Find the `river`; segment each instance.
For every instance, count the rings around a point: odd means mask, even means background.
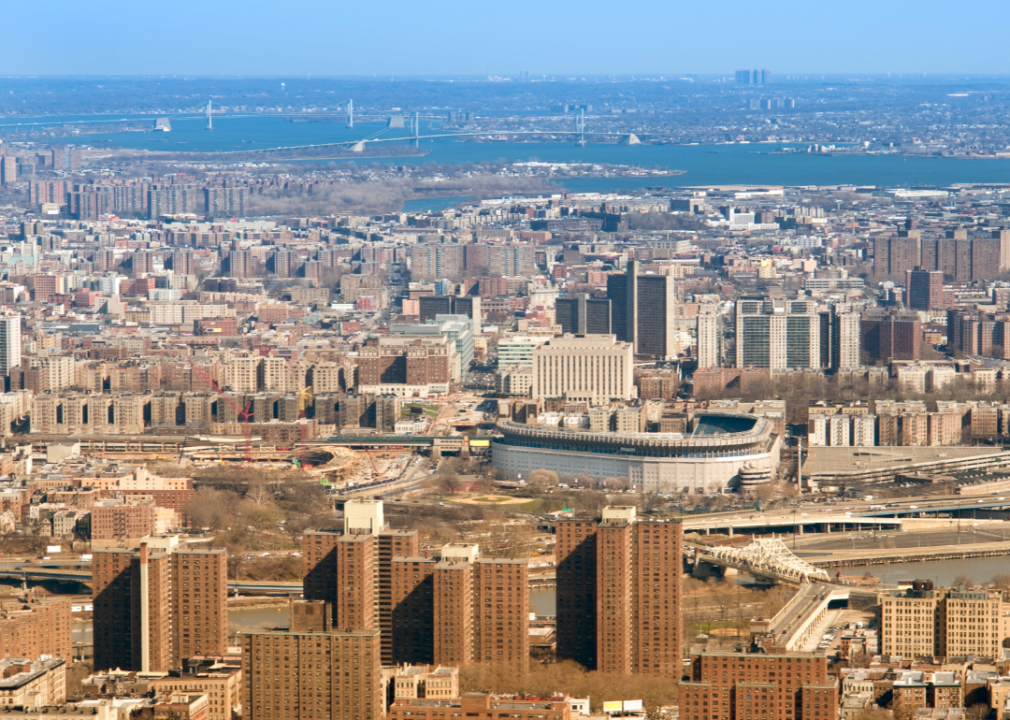
[[[336,161],[320,160],[313,162],[393,163],[397,164],[458,163],[505,160],[515,162],[535,160],[564,163],[591,163],[643,166],[686,171],[684,175],[648,178],[579,177],[559,181],[571,192],[612,192],[656,185],[679,186],[743,183],[748,184],[816,185],[846,184],[888,186],[924,184],[941,186],[961,182],[1010,182],[1010,159],[974,159],[906,158],[896,155],[852,155],[826,156],[803,153],[775,153],[784,146],[767,144],[725,145],[641,145],[591,144],[581,147],[565,142],[471,142],[450,138],[422,141],[425,157],[363,158]],[[275,116],[229,118],[224,116],[214,118],[214,131],[206,131],[204,119],[172,119],[172,132],[124,132],[68,138],[68,142],[103,147],[118,147],[172,151],[232,151],[315,144],[361,139],[381,129],[381,124],[360,124],[351,130],[340,123],[310,122],[292,123]],[[4,121],[0,118],[0,139]],[[153,124],[153,116],[143,118]]]

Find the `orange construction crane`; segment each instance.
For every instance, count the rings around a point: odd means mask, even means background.
[[[364,447],[366,453],[373,467],[374,472],[377,477],[379,472],[376,464],[368,448]]]
[[[191,366],[226,403],[235,411],[236,416],[242,421],[245,444],[245,467],[252,467],[250,431],[249,424],[249,419],[252,414],[252,403],[248,401],[244,409],[240,409],[237,403],[225,393],[213,379],[190,358],[189,362]]]

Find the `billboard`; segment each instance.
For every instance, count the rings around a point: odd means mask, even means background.
[[[486,448],[489,447],[489,439],[485,439],[471,438],[468,445],[472,448],[477,447],[482,447]]]
[[[606,713],[618,713],[622,712],[623,706],[623,701],[605,701],[603,704],[603,711]]]
[[[623,702],[623,708],[625,712],[636,711],[643,711],[643,700],[629,700]]]

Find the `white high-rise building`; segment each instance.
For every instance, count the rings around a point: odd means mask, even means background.
[[[833,318],[833,364],[836,370],[852,370],[860,367],[860,339],[861,319],[858,313],[848,312],[846,313],[837,313]]]
[[[0,370],[3,376],[8,376],[13,368],[18,367],[21,363],[21,315],[0,317]]]
[[[701,305],[697,319],[697,349],[698,369],[704,369],[721,366],[721,352],[722,320],[718,305]]]
[[[773,371],[804,369],[819,369],[821,365],[820,318],[815,302],[803,300],[784,300],[776,298],[744,298],[736,303],[736,368],[748,367],[767,368]]]

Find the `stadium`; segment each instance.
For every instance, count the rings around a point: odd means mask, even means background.
[[[704,412],[694,417],[689,433],[639,433],[589,432],[505,421],[497,425],[501,435],[491,441],[492,464],[510,478],[524,477],[536,469],[552,470],[562,477],[601,479],[614,477],[628,480],[629,485],[646,493],[675,492],[706,494],[725,492],[742,486],[749,487],[770,481],[778,466],[781,438],[772,432],[772,423],[763,417],[747,414]]]

